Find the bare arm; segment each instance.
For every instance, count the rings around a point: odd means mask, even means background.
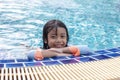
[[[41,52],[44,57],[48,57],[59,56],[69,56],[69,54],[62,52],[57,51],[57,49],[54,51],[50,49],[46,50],[41,51]]]
[[[71,47],[58,48],[51,48],[51,50],[60,52],[65,54],[69,54],[70,56],[70,54],[75,56],[79,56],[80,54],[80,49],[76,46],[69,46]]]
[[[70,52],[68,48],[50,48],[52,49],[43,50],[39,50],[39,51],[35,53],[34,58],[37,60],[41,60],[43,56],[44,57],[48,57],[59,56],[68,56],[72,55],[67,53],[71,53]]]
[[[35,51],[31,53],[28,54],[28,58],[31,59],[41,60],[46,57],[50,57],[59,56],[71,56],[69,55],[79,56],[80,55],[80,51],[77,47],[73,46],[69,47],[59,48],[52,48],[44,50],[39,49],[39,48]]]
[[[62,48],[52,48],[48,50],[61,53],[67,54],[71,54],[71,52],[69,48],[70,47],[66,47]]]

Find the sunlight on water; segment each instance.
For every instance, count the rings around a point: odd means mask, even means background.
[[[87,0],[83,0],[85,1],[79,0],[33,0],[0,0],[0,58],[4,59],[15,58],[26,58],[26,55],[27,49],[23,46],[19,44],[25,44],[29,46],[36,47],[38,47],[42,46],[42,29],[45,23],[49,20],[54,19],[58,19],[62,21],[67,25],[69,32],[70,35],[70,39],[69,44],[76,45],[88,45],[91,49],[95,50],[102,49],[111,48],[120,46],[120,0],[93,0],[95,1]]]

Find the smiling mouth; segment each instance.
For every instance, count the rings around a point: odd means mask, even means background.
[[[60,48],[64,46],[61,45],[56,45],[56,48]]]

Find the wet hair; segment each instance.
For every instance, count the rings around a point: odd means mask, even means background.
[[[65,29],[67,36],[67,42],[65,47],[69,46],[67,45],[69,40],[69,36],[68,31],[66,26],[62,21],[58,20],[51,20],[49,21],[44,25],[43,32],[43,49],[49,49],[48,42],[48,34],[51,30],[56,29],[56,36],[57,34],[57,28],[60,27]],[[47,43],[44,42],[47,41]]]

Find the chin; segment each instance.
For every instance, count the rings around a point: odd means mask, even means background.
[[[57,46],[56,48],[63,48],[63,46],[58,46],[60,47]]]

